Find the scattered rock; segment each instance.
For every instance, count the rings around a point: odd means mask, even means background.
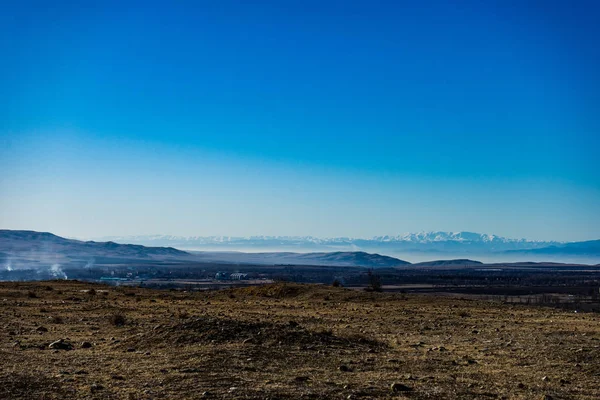
[[[545,376],[540,380],[544,381],[548,381],[550,379],[546,376]]]
[[[51,343],[48,347],[52,349],[59,350],[71,350],[73,349],[73,345],[63,339],[60,339],[56,341]]]
[[[41,333],[46,332],[48,332],[48,329],[47,328],[43,326],[40,326],[36,328],[36,331]]]
[[[412,388],[406,385],[399,383],[395,382],[390,385],[390,388],[392,392],[407,392],[412,391]]]
[[[134,352],[137,350],[134,348],[127,348],[127,350],[125,351],[130,352]]]
[[[91,392],[94,393],[95,393],[104,389],[104,388],[105,387],[100,384],[92,384],[90,387]]]
[[[112,374],[111,379],[115,380],[119,380],[122,381],[126,379],[123,376],[119,375],[113,375]]]
[[[90,342],[84,341],[83,343],[82,341],[81,348],[90,348],[92,347],[92,343]]]
[[[351,372],[353,371],[352,368],[349,367],[345,365],[342,365],[339,367],[339,371],[346,372]]]

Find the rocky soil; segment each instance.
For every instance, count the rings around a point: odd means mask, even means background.
[[[305,398],[332,399],[404,398],[413,399],[600,399],[600,315],[568,312],[551,309],[443,297],[376,294],[322,286],[282,284],[198,293],[111,287],[68,281],[19,283],[0,283],[0,399],[208,399],[212,398],[267,399]]]

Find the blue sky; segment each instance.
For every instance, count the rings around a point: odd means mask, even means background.
[[[0,19],[0,223],[4,228],[45,230],[68,236],[87,237],[131,234],[368,236],[426,230],[467,230],[535,239],[578,240],[600,238],[600,52],[597,2],[508,1],[424,2],[379,2],[375,1],[151,2],[27,2],[4,4]]]

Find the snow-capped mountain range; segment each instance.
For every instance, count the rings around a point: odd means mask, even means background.
[[[421,232],[404,234],[393,236],[378,236],[370,238],[351,238],[347,237],[321,238],[310,236],[256,236],[244,237],[222,236],[188,236],[154,235],[111,237],[96,238],[96,240],[111,241],[122,243],[131,243],[156,246],[169,246],[186,249],[201,249],[207,247],[229,249],[254,247],[261,248],[267,247],[274,248],[332,248],[343,247],[364,249],[393,247],[399,250],[426,251],[461,249],[496,251],[535,249],[562,244],[560,242],[534,241],[523,239],[512,239],[494,235],[469,232]]]
[[[495,235],[469,232],[444,232],[438,231],[379,236],[368,238],[353,238],[347,237],[321,238],[310,236],[255,236],[245,237],[223,236],[182,236],[160,235],[111,237],[95,238],[94,240],[139,244],[144,246],[161,247],[165,246],[191,251],[237,251],[254,253],[259,252],[296,252],[300,253],[321,252],[363,252],[380,254],[417,262],[436,259],[474,258],[488,262],[534,260],[543,261],[599,263],[600,259],[600,240],[580,242],[537,241],[524,239],[514,239]]]

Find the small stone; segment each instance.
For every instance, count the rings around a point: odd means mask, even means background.
[[[522,383],[518,383],[517,388],[521,389],[525,388],[525,385]]]
[[[43,326],[40,326],[36,328],[36,331],[41,333],[48,332],[48,329],[47,328]]]
[[[90,348],[92,347],[92,343],[90,342],[84,341],[83,343],[82,341],[81,348]]]
[[[540,380],[544,381],[548,381],[550,379],[546,376],[545,376]]]
[[[134,352],[137,350],[134,348],[127,348],[127,350],[125,351],[130,352]]]
[[[390,385],[390,388],[392,392],[407,392],[412,391],[412,388],[403,384],[395,382]]]
[[[102,385],[98,384],[92,384],[90,387],[91,392],[94,393],[95,393],[105,388]]]
[[[349,367],[345,365],[341,365],[339,368],[339,371],[346,372],[352,372],[352,369]]]
[[[51,343],[48,347],[55,350],[71,350],[73,349],[73,345],[63,339],[60,339],[56,341]]]

